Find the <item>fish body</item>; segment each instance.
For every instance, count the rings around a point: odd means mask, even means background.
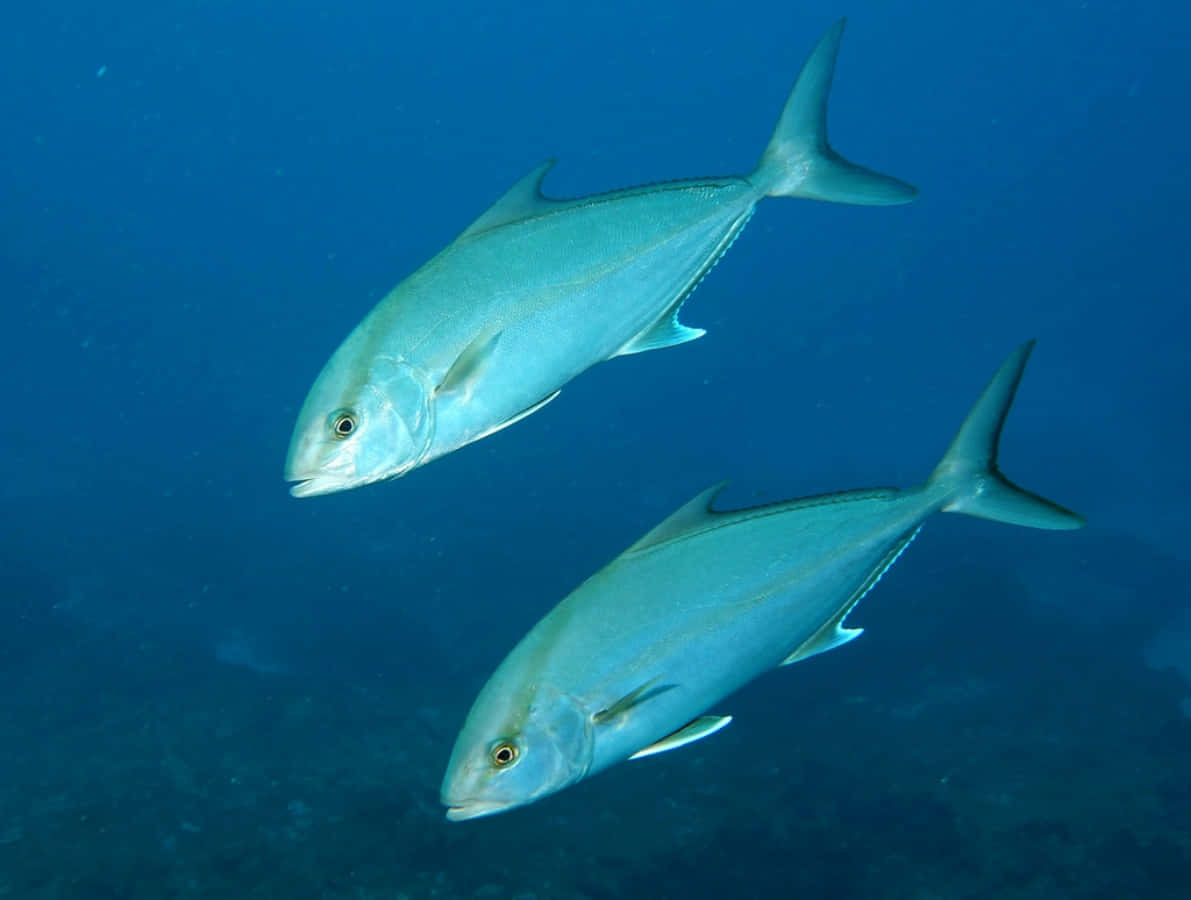
[[[557,391],[560,386],[599,361],[633,350],[628,339],[648,330],[676,291],[687,292],[747,221],[759,196],[745,179],[721,179],[619,192],[542,212],[528,219],[462,236],[396,288],[370,314],[345,345],[348,358],[400,361],[420,374],[433,424],[419,453],[420,465],[481,437],[496,423],[506,423]],[[483,373],[467,372],[476,384],[454,385],[446,376],[471,347]],[[400,350],[393,350],[389,338],[399,338]]]
[[[523,178],[450,245],[396,287],[361,321],[323,368],[299,413],[285,467],[295,497],[330,493],[397,476],[510,425],[544,406],[574,377],[602,360],[691,341],[705,332],[680,323],[678,309],[741,232],[761,198],[791,196],[870,205],[905,204],[917,194],[910,185],[845,162],[826,143],[826,103],[843,28],[842,20],[823,36],[805,64],[758,166],[749,175],[667,182],[571,200],[546,199],[540,185],[553,162],[543,163]]]
[[[860,629],[844,627],[845,617],[908,546],[927,518],[939,511],[960,512],[1038,528],[1064,529],[1082,526],[1079,516],[1010,484],[995,469],[999,433],[1032,346],[1027,343],[1010,356],[986,388],[945,457],[925,483],[915,488],[850,491],[730,512],[712,509],[718,486],[693,499],[579,587],[541,620],[504,660],[479,694],[457,739],[443,784],[442,799],[452,820],[492,814],[537,800],[623,760],[676,748],[714,732],[731,720],[706,714],[711,707],[765,671],[838,647],[859,635]],[[514,759],[500,766],[492,753],[512,752]]]

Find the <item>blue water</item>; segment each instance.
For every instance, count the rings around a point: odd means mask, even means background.
[[[1186,897],[1191,879],[1191,676],[1187,332],[1191,16],[1180,3],[765,4],[352,4],[67,1],[6,9],[1,30],[0,348],[7,402],[0,430],[0,898],[773,897]],[[867,634],[841,651],[765,677],[723,705],[735,724],[703,744],[615,769],[526,810],[456,826],[443,821],[436,790],[456,731],[482,680],[540,614],[671,510],[708,484],[730,477],[729,506],[923,478],[1002,356],[1030,336],[1040,340],[1003,442],[1002,465],[1015,480],[1087,515],[1088,529],[1059,535],[940,516],[852,618]],[[323,361],[370,306],[543,157],[560,157],[546,189],[562,197],[666,178],[747,171],[755,162],[805,52],[841,13],[851,15],[831,101],[831,139],[846,156],[919,185],[918,204],[883,210],[770,200],[683,312],[704,340],[597,366],[539,415],[398,481],[312,501],[289,498],[280,471],[296,410]]]

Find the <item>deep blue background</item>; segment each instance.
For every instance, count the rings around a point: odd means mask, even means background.
[[[1186,115],[1191,15],[1180,2],[761,4],[463,4],[196,2],[80,4],[76,1],[8,8],[1,27],[0,350],[7,411],[0,419],[0,527],[10,621],[42,622],[57,605],[129,647],[149,636],[204,646],[237,627],[271,643],[294,670],[380,656],[427,655],[417,674],[446,698],[445,717],[460,720],[479,681],[538,614],[688,496],[725,476],[735,481],[725,501],[740,504],[865,485],[911,483],[929,471],[985,379],[1018,341],[1040,339],[1002,448],[1004,469],[1017,481],[1087,515],[1089,532],[1053,536],[952,519],[934,523],[904,564],[925,578],[933,556],[959,546],[1088,623],[1151,609],[1157,630],[1187,587],[1099,574],[1122,540],[1163,558],[1187,559],[1189,402],[1187,361],[1191,126]],[[374,301],[448,241],[535,162],[558,155],[546,189],[562,197],[673,177],[742,172],[753,167],[802,58],[822,30],[841,12],[851,15],[831,102],[831,140],[846,157],[918,184],[923,196],[914,206],[881,210],[768,200],[683,314],[710,334],[696,344],[616,361],[580,377],[542,414],[399,481],[318,500],[291,500],[279,476],[295,412],[320,365]],[[36,658],[43,632],[12,628],[11,660]],[[871,601],[893,615],[904,597],[892,581]],[[1105,653],[1142,657],[1105,628]],[[1127,587],[1095,598],[1081,586],[1113,580]],[[783,691],[790,681],[776,677],[755,690]]]

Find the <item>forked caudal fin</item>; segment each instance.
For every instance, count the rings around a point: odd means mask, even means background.
[[[917,189],[902,181],[858,166],[846,160],[834,151],[828,142],[826,123],[828,99],[840,44],[846,21],[842,18],[823,35],[807,59],[788,98],[774,133],[749,181],[770,196],[796,197],[859,205],[897,205],[912,201],[917,195]]]
[[[942,507],[944,511],[962,513],[1012,524],[1044,529],[1074,529],[1084,526],[1084,520],[1078,515],[1041,497],[1019,488],[1004,477],[997,468],[997,452],[1002,429],[1035,342],[1029,341],[1016,349],[1001,366],[972,408],[944,457],[930,477],[928,486],[943,490],[949,498]]]

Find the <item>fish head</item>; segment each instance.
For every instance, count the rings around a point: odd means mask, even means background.
[[[374,482],[402,475],[424,462],[434,436],[434,392],[424,372],[400,357],[380,355],[369,358],[357,351],[351,338],[334,355],[317,378],[300,411],[290,443],[285,466],[285,480],[294,482],[289,491],[298,498],[347,490]]]
[[[574,698],[542,686],[532,687],[528,702],[517,703],[497,696],[488,690],[490,682],[475,703],[456,741],[441,787],[441,801],[447,808],[446,819],[456,821],[486,816],[520,807],[557,792],[582,779],[590,769],[593,753],[592,721]]]

